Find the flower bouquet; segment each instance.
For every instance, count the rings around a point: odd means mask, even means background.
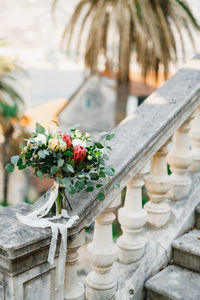
[[[114,134],[107,135],[102,142],[94,142],[91,138],[89,133],[82,133],[80,130],[73,128],[67,133],[59,131],[46,133],[44,128],[37,122],[35,132],[31,138],[27,140],[26,146],[23,148],[20,156],[15,156],[11,157],[11,162],[6,165],[7,172],[12,172],[16,164],[19,170],[20,170],[30,167],[34,170],[35,175],[41,179],[44,177],[54,179],[59,186],[56,201],[56,210],[57,214],[60,214],[62,208],[66,208],[66,201],[71,210],[71,205],[66,196],[66,190],[69,194],[73,194],[82,190],[85,189],[86,192],[92,192],[95,187],[100,190],[97,197],[101,202],[105,197],[103,190],[103,184],[99,182],[95,184],[95,181],[99,181],[99,179],[113,176],[115,171],[112,167],[105,167],[105,161],[109,158],[105,151],[112,151],[108,143],[114,136]],[[119,188],[118,184],[114,183],[115,188]]]
[[[54,179],[55,183],[50,193],[49,198],[44,204],[27,215],[16,214],[17,219],[24,224],[30,226],[44,228],[50,227],[52,230],[52,237],[49,252],[48,261],[53,265],[58,235],[59,231],[61,234],[61,242],[58,269],[58,289],[63,289],[59,286],[64,284],[64,272],[66,256],[67,240],[67,229],[72,226],[79,217],[77,215],[69,217],[67,210],[67,204],[72,209],[66,193],[73,194],[82,190],[86,192],[91,192],[96,188],[100,190],[97,197],[101,202],[105,198],[103,185],[101,179],[110,177],[114,175],[115,171],[112,167],[106,167],[105,161],[109,159],[108,153],[111,149],[108,143],[114,136],[114,134],[109,134],[100,142],[94,142],[91,138],[89,133],[84,134],[79,130],[73,127],[68,133],[59,131],[46,133],[44,128],[37,122],[35,132],[32,137],[26,140],[26,146],[21,148],[21,155],[11,157],[11,162],[6,165],[6,170],[12,173],[16,164],[18,169],[22,170],[28,167],[32,168],[36,176],[41,179],[44,177]],[[61,218],[69,219],[65,223],[56,221]],[[47,216],[51,210],[54,216]],[[119,184],[114,183],[115,188],[119,188]]]

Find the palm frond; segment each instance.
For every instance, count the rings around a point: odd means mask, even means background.
[[[87,0],[80,0],[73,13],[69,22],[66,26],[63,35],[63,41],[67,43],[68,50],[71,45],[73,36],[77,35],[76,27],[80,21],[81,23],[76,46],[76,54],[78,55],[83,41],[82,37],[86,35],[85,47],[85,64],[93,71],[98,71],[98,56],[103,53],[106,61],[108,57],[108,52],[112,53],[111,61],[118,62],[119,71],[118,76],[118,80],[126,80],[129,75],[129,69],[131,53],[135,52],[137,57],[137,61],[141,67],[144,80],[149,72],[154,72],[156,77],[161,66],[163,67],[165,75],[169,73],[169,63],[177,61],[177,48],[175,31],[179,35],[182,52],[184,56],[185,50],[183,29],[187,34],[193,44],[194,42],[192,30],[200,30],[200,26],[196,20],[189,6],[185,0]],[[115,22],[116,36],[113,37],[111,33],[111,27]],[[58,0],[54,0],[53,8],[57,5]],[[115,50],[109,52],[109,48]]]

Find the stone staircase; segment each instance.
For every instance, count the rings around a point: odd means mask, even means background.
[[[180,237],[175,240],[172,245],[173,251],[173,265],[170,265],[166,268],[148,280],[145,285],[147,292],[146,300],[200,300],[200,204],[196,209],[196,228],[186,233]]]

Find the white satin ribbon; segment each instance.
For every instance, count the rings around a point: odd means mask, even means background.
[[[70,218],[66,209],[62,209],[60,214],[56,214],[56,216],[49,218],[44,218],[49,212],[56,200],[58,193],[59,184],[55,183],[50,194],[48,201],[41,207],[32,212],[26,216],[16,213],[16,216],[19,221],[24,224],[33,227],[46,228],[50,227],[52,231],[52,235],[49,252],[48,257],[48,262],[53,266],[58,236],[58,232],[60,231],[61,237],[61,242],[60,246],[57,272],[57,276],[58,284],[57,282],[58,289],[61,289],[64,284],[65,271],[65,267],[67,248],[67,229],[73,225],[75,221],[79,219],[79,216],[77,215]],[[69,218],[69,220],[64,224],[52,222],[53,221],[62,218]]]

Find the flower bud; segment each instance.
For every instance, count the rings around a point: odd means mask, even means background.
[[[91,134],[90,136],[90,133],[87,132],[85,135],[86,138],[90,138]]]

